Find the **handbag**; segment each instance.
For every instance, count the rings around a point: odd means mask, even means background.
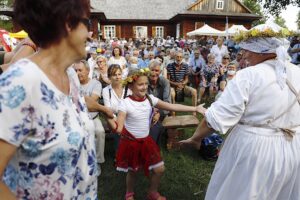
[[[201,145],[199,152],[200,156],[204,159],[206,160],[213,161],[217,160],[219,153],[221,144],[223,143],[223,138],[219,135],[215,133],[214,133],[209,136],[206,137],[202,140]]]

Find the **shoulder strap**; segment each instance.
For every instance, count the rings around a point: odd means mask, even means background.
[[[147,98],[152,108],[153,108],[153,102],[151,98],[148,94],[146,94],[146,98]]]
[[[154,109],[153,102],[151,98],[148,94],[146,94],[146,98],[147,98],[151,106],[151,110],[149,118],[149,124],[151,128],[151,126],[153,117],[155,113],[154,114]]]
[[[128,87],[126,84],[125,89],[125,90],[123,98],[124,99],[127,97]]]
[[[286,82],[290,90],[294,93],[299,104],[300,104],[300,90],[298,93],[296,90],[289,80],[287,78]]]
[[[111,99],[111,88],[109,88],[109,99]]]
[[[295,94],[296,98],[292,104],[290,105],[289,106],[286,110],[279,115],[268,122],[269,123],[271,123],[275,121],[280,118],[291,110],[294,105],[298,102],[300,105],[300,90],[298,93],[296,90],[289,80],[287,79],[291,78],[289,69],[287,69],[287,76],[286,83],[291,91]]]

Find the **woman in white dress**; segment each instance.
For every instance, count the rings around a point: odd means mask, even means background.
[[[122,56],[122,50],[119,46],[115,46],[117,47],[114,47],[112,52],[112,56],[109,60],[108,62],[108,66],[112,65],[113,64],[117,64],[121,66],[122,70],[122,79],[125,79],[127,77],[128,71],[126,68],[127,61],[126,61],[125,57]]]
[[[230,132],[222,149],[209,184],[205,200],[248,200],[252,199],[263,200],[280,200],[284,199],[295,200],[300,199],[300,114],[300,100],[299,96],[300,86],[300,69],[288,61],[286,50],[283,46],[288,43],[285,39],[272,37],[275,35],[284,36],[280,30],[275,30],[271,37],[265,37],[268,33],[265,29],[275,28],[265,25],[255,30],[257,36],[267,33],[262,37],[251,37],[240,43],[240,47],[245,50],[244,58],[249,62],[251,67],[241,70],[228,84],[220,98],[205,111],[205,117],[191,138],[181,141],[182,145],[193,145],[199,149],[202,138],[214,131],[218,131],[222,134]]]

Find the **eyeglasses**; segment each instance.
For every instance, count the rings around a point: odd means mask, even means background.
[[[79,21],[85,25],[88,30],[90,29],[91,24],[89,19],[84,17],[85,18],[81,18]]]
[[[225,59],[229,59],[231,58],[225,57],[222,58]]]

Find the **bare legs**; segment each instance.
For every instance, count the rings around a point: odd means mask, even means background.
[[[165,170],[164,164],[152,170],[150,177],[149,176],[150,182],[150,186],[148,190],[148,192],[149,194],[157,192],[159,187],[161,178]],[[126,193],[130,193],[134,191],[134,185],[136,177],[136,173],[138,172],[128,171],[126,178]],[[134,200],[134,197],[131,197],[127,199],[130,200]]]

